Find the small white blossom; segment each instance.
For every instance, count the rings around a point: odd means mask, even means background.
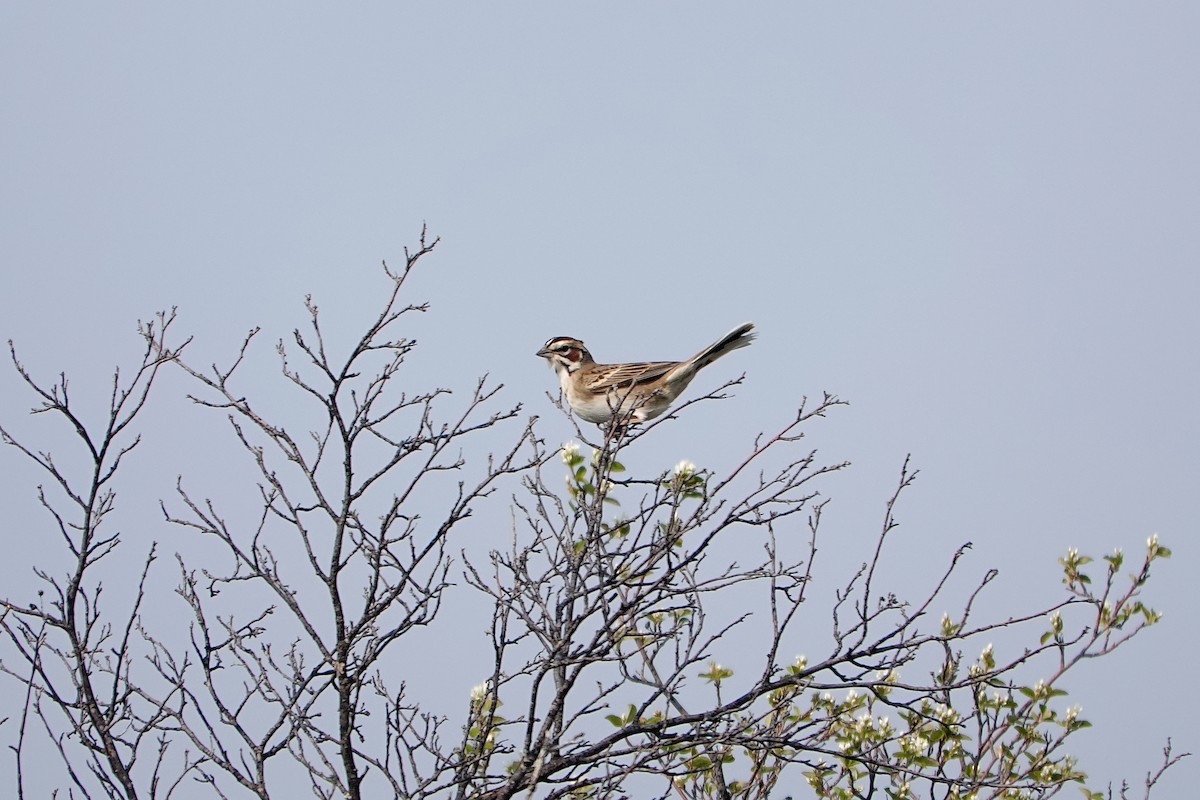
[[[1077,560],[1079,553],[1078,548],[1072,547],[1067,550],[1067,560],[1072,561]]]
[[[570,464],[574,457],[578,454],[580,447],[578,443],[572,441],[564,444],[562,448],[561,456],[564,463]]]
[[[488,682],[485,682],[478,684],[471,689],[470,696],[472,702],[477,703],[483,700],[487,696],[488,688]]]
[[[1082,709],[1080,705],[1074,705],[1068,708],[1067,708],[1064,714],[1065,721],[1069,724],[1075,721]]]
[[[858,695],[854,689],[850,689],[846,695],[845,702],[848,704],[854,703],[857,699]]]
[[[695,464],[687,460],[682,460],[675,466],[673,471],[675,476],[681,479],[685,479],[692,476],[696,470]]]
[[[1159,543],[1159,537],[1157,533],[1155,533],[1148,538],[1147,543],[1148,548],[1153,549],[1157,548]]]
[[[944,723],[951,724],[959,721],[959,716],[957,712],[951,708],[943,704],[939,704],[935,713],[939,720]]]
[[[807,657],[801,654],[796,656],[794,662],[793,666],[798,670],[803,670],[807,665]]]

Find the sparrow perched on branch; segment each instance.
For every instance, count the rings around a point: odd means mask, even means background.
[[[554,368],[560,380],[562,392],[574,413],[585,421],[600,424],[607,423],[616,414],[621,417],[628,416],[630,421],[643,422],[661,415],[689,384],[698,371],[729,352],[749,345],[755,337],[753,323],[744,323],[686,361],[609,364],[597,364],[582,341],[569,337],[554,337],[536,354],[546,359]]]

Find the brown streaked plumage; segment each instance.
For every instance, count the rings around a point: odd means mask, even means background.
[[[689,384],[699,370],[731,351],[749,345],[755,337],[753,323],[745,323],[686,361],[630,363],[606,365],[596,363],[582,341],[569,337],[554,337],[536,354],[546,359],[554,368],[559,377],[563,393],[575,414],[586,421],[601,424],[607,423],[615,412],[629,416],[633,422],[643,422],[661,415]]]

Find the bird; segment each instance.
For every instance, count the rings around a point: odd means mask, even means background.
[[[607,364],[597,364],[583,342],[573,337],[553,337],[535,355],[546,359],[558,375],[562,392],[573,412],[583,420],[601,425],[608,423],[616,414],[621,421],[644,422],[660,416],[685,389],[699,370],[731,351],[747,346],[756,338],[753,323],[744,323],[686,361]]]

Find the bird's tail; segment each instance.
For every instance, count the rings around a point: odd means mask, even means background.
[[[754,323],[744,323],[733,330],[692,358],[689,363],[697,370],[701,369],[727,353],[740,348],[748,346],[756,338],[756,334],[752,332],[754,328]]]

